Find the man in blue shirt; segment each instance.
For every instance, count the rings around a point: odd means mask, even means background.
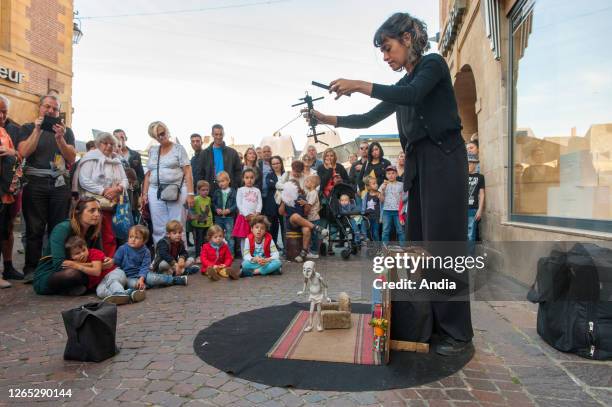
[[[230,175],[232,188],[238,188],[241,184],[242,165],[236,150],[227,146],[224,141],[224,130],[223,126],[219,124],[215,124],[212,128],[213,143],[198,155],[199,167],[199,180],[205,180],[209,182],[211,189],[210,194],[217,188],[216,181],[216,176],[220,171],[225,171]]]

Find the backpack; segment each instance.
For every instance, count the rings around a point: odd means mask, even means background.
[[[577,243],[567,253],[556,250],[552,251],[550,255],[539,259],[536,280],[527,296],[529,300],[538,304],[537,331],[541,338],[557,350],[574,353],[585,358],[601,360],[612,359],[612,250],[589,244]]]
[[[2,156],[0,159],[0,195],[11,193],[10,194],[14,193],[11,187],[15,180],[16,171],[18,163],[17,158],[13,156]],[[1,140],[0,145],[2,145]]]

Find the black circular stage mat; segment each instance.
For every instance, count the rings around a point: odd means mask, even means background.
[[[267,358],[266,354],[284,331],[299,310],[308,310],[309,304],[294,303],[285,305],[268,307],[238,314],[216,322],[207,328],[199,332],[194,341],[194,350],[202,360],[220,370],[239,378],[275,387],[291,387],[299,389],[337,391],[370,391],[412,387],[439,380],[460,370],[473,356],[473,349],[461,355],[453,357],[441,357],[431,350],[429,354],[391,351],[390,364],[379,366]],[[352,309],[354,313],[370,313],[370,304],[353,304]]]

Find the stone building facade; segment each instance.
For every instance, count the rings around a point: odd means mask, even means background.
[[[0,0],[0,94],[8,97],[11,102],[9,117],[20,124],[33,121],[38,113],[38,103],[40,96],[50,93],[58,94],[62,102],[62,111],[65,116],[66,123],[70,126],[72,115],[72,76],[73,0]]]
[[[612,65],[607,38],[612,31],[607,24],[612,12],[606,1],[578,2],[566,0],[440,0],[440,32],[438,50],[449,64],[463,126],[463,135],[467,142],[474,134],[478,134],[481,173],[486,176],[486,207],[480,227],[483,240],[500,242],[533,241],[546,242],[594,241],[599,245],[610,247],[612,243],[612,112],[612,81],[608,73]],[[532,253],[512,260],[511,275],[527,283],[533,280],[537,258],[547,254],[544,245],[534,244]]]

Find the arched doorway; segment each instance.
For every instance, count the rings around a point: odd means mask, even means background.
[[[476,111],[477,92],[476,91],[475,80],[473,72],[469,65],[464,65],[456,76],[454,87],[459,113],[463,127],[462,134],[464,140],[468,141],[473,134],[478,132],[478,119]]]

